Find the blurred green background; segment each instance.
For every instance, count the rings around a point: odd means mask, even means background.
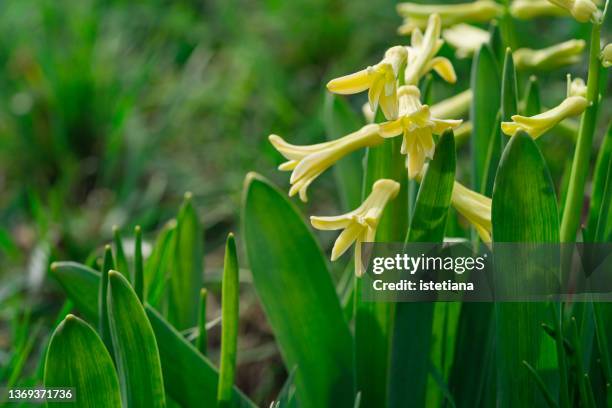
[[[185,191],[192,191],[205,228],[207,273],[212,281],[221,263],[221,245],[228,231],[237,229],[242,181],[247,171],[257,170],[285,187],[288,176],[275,171],[281,157],[268,145],[267,135],[274,132],[297,144],[313,143],[325,140],[322,112],[327,80],[377,62],[387,47],[408,42],[395,33],[401,19],[395,14],[395,1],[339,0],[174,0],[108,1],[85,0],[3,0],[0,8],[0,385],[11,378],[22,385],[35,381],[40,370],[39,357],[65,301],[47,274],[49,262],[59,259],[84,260],[109,240],[115,223],[128,232],[139,223],[150,238],[162,224],[174,215]],[[246,290],[242,307],[239,386],[261,404],[270,400],[286,374],[252,291]],[[566,18],[517,23],[518,44],[538,49],[564,39],[584,37],[586,28]],[[560,189],[573,141],[551,135],[541,142]],[[556,105],[564,96],[566,71],[584,77],[587,66],[581,65],[540,76],[544,105]],[[311,190],[310,214],[320,210],[333,214],[338,208],[333,176],[325,174]],[[456,62],[458,85],[433,84],[435,101],[469,87],[470,59]],[[467,149],[462,157],[462,177],[469,179]],[[366,95],[349,99],[358,113]],[[610,104],[603,103],[603,121],[610,118]],[[518,90],[522,90],[528,76],[522,73]],[[453,51],[446,45],[441,54],[452,57]]]

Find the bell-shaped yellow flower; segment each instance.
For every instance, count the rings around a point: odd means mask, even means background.
[[[442,57],[434,57],[445,42],[440,38],[442,25],[440,16],[437,14],[432,14],[429,18],[427,27],[424,36],[420,29],[415,29],[411,38],[411,46],[407,48],[408,51],[407,62],[404,79],[406,85],[418,85],[420,79],[429,72],[433,70],[445,80],[450,83],[455,83],[457,79],[452,63],[446,58]]]
[[[451,203],[458,213],[468,220],[474,226],[482,241],[486,243],[491,243],[491,238],[492,225],[491,218],[491,212],[492,200],[485,196],[475,192],[467,188],[455,180],[451,198]]]
[[[544,16],[564,16],[569,15],[568,10],[562,8],[552,3],[548,0],[514,0],[510,7],[510,12],[513,17],[526,20]]]
[[[409,177],[413,179],[420,173],[427,159],[433,158],[435,146],[432,134],[440,134],[449,129],[455,129],[461,124],[462,120],[443,120],[432,117],[429,106],[423,105],[420,100],[420,91],[415,85],[404,85],[398,90],[399,106],[399,119],[380,124],[380,135],[385,138],[389,138],[403,135],[403,140],[401,152],[407,155],[407,165]]]
[[[512,116],[512,122],[502,122],[501,127],[502,131],[507,135],[512,136],[516,135],[519,131],[523,131],[530,135],[532,138],[536,139],[554,127],[566,118],[579,115],[588,107],[588,101],[584,96],[572,95],[570,91],[570,95],[559,105],[552,109],[532,117],[527,117],[519,115]]]
[[[447,43],[455,49],[457,58],[466,58],[471,56],[480,49],[482,45],[489,42],[490,38],[490,33],[487,31],[471,25],[461,23],[448,28],[443,31],[442,36]]]
[[[361,244],[364,242],[374,242],[377,227],[384,210],[388,202],[392,199],[396,197],[400,189],[400,185],[395,181],[388,179],[380,179],[374,183],[371,193],[361,205],[356,209],[348,213],[339,216],[323,217],[311,216],[311,222],[314,227],[320,230],[337,230],[344,229],[338,237],[332,250],[331,260],[334,261],[347,251],[350,246],[355,242],[355,271],[358,277],[363,275],[363,267],[361,257]]]
[[[583,23],[588,21],[597,22],[601,19],[601,12],[592,0],[548,0],[552,3],[570,12],[571,15],[578,21]]]
[[[379,125],[366,125],[358,131],[333,141],[307,146],[298,146],[290,144],[277,135],[269,135],[269,141],[288,161],[278,167],[283,171],[293,171],[290,179],[291,187],[288,196],[294,196],[297,192],[302,201],[307,202],[307,190],[310,185],[318,176],[343,157],[361,148],[374,146],[385,141],[379,134]]]
[[[605,68],[608,68],[612,66],[612,43],[607,45],[606,45],[603,50],[601,55],[602,63]]]
[[[553,46],[538,50],[534,50],[526,48],[522,48],[517,50],[513,53],[514,61],[517,69],[522,70],[550,70],[580,62],[582,53],[586,44],[584,40],[577,40],[573,39]]]
[[[435,5],[412,3],[411,2],[401,3],[397,5],[397,11],[400,16],[404,17],[404,23],[399,27],[398,32],[404,35],[411,35],[416,28],[423,29],[427,26],[429,17],[434,14],[440,15],[443,27],[448,27],[460,23],[470,23],[487,22],[501,15],[504,8],[492,0],[478,0],[473,2],[458,4],[443,4]]]
[[[398,106],[396,93],[397,87],[397,79],[401,69],[406,65],[407,52],[406,48],[402,46],[395,46],[386,51],[385,55],[382,61],[375,65],[351,74],[331,80],[327,85],[328,90],[337,94],[353,94],[368,90],[368,98],[372,111],[376,112],[379,105],[386,118],[390,120],[397,117]]]

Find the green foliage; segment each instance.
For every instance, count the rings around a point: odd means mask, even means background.
[[[124,406],[137,407],[166,407],[165,395],[158,349],[152,329],[144,310],[136,294],[124,277],[116,271],[110,271],[108,278],[108,316],[114,353],[121,386],[122,399]]]
[[[227,239],[225,251],[224,266],[222,285],[222,320],[221,349],[219,375],[219,382],[217,394],[217,399],[220,407],[228,406],[231,400],[232,390],[235,381],[237,352],[239,308],[239,268],[235,240],[233,234],[230,234]]]
[[[118,378],[111,358],[103,343],[93,328],[82,320],[72,315],[68,315],[56,328],[51,338],[45,364],[44,381],[45,387],[71,387],[74,394],[74,402],[50,402],[46,405],[51,408],[70,406],[88,408],[114,408],[121,405],[121,397]]]
[[[393,337],[393,346],[391,366],[389,407],[400,407],[410,399],[417,407],[425,404],[427,378],[430,370],[430,351],[432,343],[432,327],[434,304],[425,302],[419,303],[400,303],[396,305],[396,319]],[[413,216],[406,242],[442,242],[454,184],[456,159],[453,131],[449,131],[443,135],[437,145],[435,154],[426,172],[418,192]]]
[[[169,283],[168,310],[169,319],[178,329],[185,329],[189,327],[196,321],[199,290],[202,284],[203,266],[203,233],[198,215],[192,203],[192,195],[187,193],[178,214],[176,229],[174,255]]]
[[[344,407],[352,406],[354,397],[352,339],[322,253],[314,238],[294,207],[281,193],[259,175],[251,173],[247,176],[243,199],[243,230],[248,258],[251,268],[255,287],[274,333],[287,367],[297,367],[295,378],[296,393],[300,406],[309,407],[333,406]]]

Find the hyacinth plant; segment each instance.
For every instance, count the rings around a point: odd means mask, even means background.
[[[272,407],[491,407],[583,407],[610,406],[612,375],[612,306],[599,303],[374,303],[361,300],[364,267],[360,255],[363,242],[438,242],[459,237],[470,242],[610,242],[612,238],[612,131],[606,132],[600,145],[598,121],[607,68],[612,64],[611,48],[602,44],[601,30],[608,6],[591,0],[497,2],[478,0],[470,3],[447,5],[400,4],[396,10],[405,19],[398,31],[412,38],[387,50],[377,63],[327,82],[326,118],[329,140],[309,146],[294,145],[274,134],[268,140],[285,160],[279,170],[291,172],[288,193],[304,202],[319,177],[333,166],[343,211],[310,216],[310,224],[315,230],[339,232],[331,249],[331,262],[346,264],[345,271],[335,282],[320,246],[297,206],[269,181],[255,172],[247,175],[244,186],[241,236],[253,283],[289,375]],[[220,322],[206,320],[207,289],[202,289],[203,231],[189,194],[175,219],[162,228],[148,257],[143,252],[142,230],[136,228],[130,258],[118,228],[112,244],[87,265],[71,262],[55,262],[51,270],[81,317],[68,314],[52,333],[44,364],[45,386],[73,386],[79,391],[75,407],[256,406],[234,385],[237,359],[239,271],[238,252],[233,235],[228,236],[222,277],[221,348],[217,362],[207,352],[207,330]],[[573,19],[590,26],[590,41],[566,39],[546,49],[534,50],[513,44],[514,23],[544,16]],[[588,71],[585,78],[568,78],[566,95],[550,107],[542,108],[536,73],[581,63],[584,48],[588,49]],[[569,135],[576,146],[565,153],[572,158],[562,192],[553,182],[538,143],[557,135]],[[431,81],[455,84],[458,79],[452,61],[441,55],[446,40],[458,58],[472,58],[470,88],[434,102]],[[368,92],[362,120],[356,120],[344,96]],[[471,169],[457,167],[459,155],[470,155]],[[598,152],[593,174],[589,180],[593,149]],[[518,82],[527,82],[526,92],[518,93]],[[588,195],[588,214],[582,215]]]

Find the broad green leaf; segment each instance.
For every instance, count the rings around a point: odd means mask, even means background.
[[[420,303],[398,303],[396,307],[395,326],[394,325],[389,385],[389,407],[403,407],[408,400],[416,406],[425,406],[426,387],[430,364],[430,354],[434,303],[422,302]],[[449,210],[455,177],[456,158],[453,132],[449,131],[442,136],[436,147],[434,158],[429,164],[417,196],[415,207],[407,239],[408,242],[443,242],[447,215]]]
[[[386,406],[388,395],[388,381],[391,353],[391,339],[393,335],[393,324],[395,312],[395,304],[390,302],[361,302],[361,280],[356,278],[355,339],[355,351],[357,390],[361,392],[361,403],[363,407],[376,406]],[[388,203],[378,226],[376,238],[376,242],[403,242],[407,233],[409,209],[407,171],[405,164],[405,156],[401,154],[402,137],[386,140],[382,145],[368,149],[364,189],[364,197],[370,193],[372,186],[378,179],[385,178],[392,179],[400,183],[400,191],[397,197]],[[384,121],[379,109],[378,122]]]
[[[112,250],[110,245],[106,245],[104,252],[101,269],[101,281],[98,292],[98,309],[100,318],[98,326],[99,326],[99,333],[101,338],[110,352],[112,349],[112,341],[110,335],[110,330],[108,318],[107,298],[108,280],[108,274],[110,270],[114,269],[114,264]]]
[[[175,240],[174,263],[169,281],[168,317],[175,327],[181,330],[191,327],[196,323],[199,292],[203,279],[203,231],[196,211],[192,201],[192,195],[187,193],[178,214]]]
[[[165,389],[173,400],[181,404],[185,408],[198,408],[204,406],[216,406],[216,396],[218,381],[218,373],[214,365],[193,346],[154,309],[146,304],[145,309],[157,341],[162,367]],[[51,273],[64,289],[68,296],[74,303],[77,309],[89,320],[98,320],[98,312],[95,306],[95,301],[100,280],[100,274],[96,271],[83,265],[72,262],[57,262],[52,265]],[[233,405],[238,406],[255,408],[254,404],[234,386]]]
[[[520,133],[511,138],[504,151],[495,182],[492,207],[493,238],[494,242],[559,242],[559,222],[557,205],[553,183],[544,160],[535,142],[526,133]],[[500,303],[496,305],[497,334],[496,343],[498,398],[502,407],[531,406],[542,398],[529,371],[522,362],[525,361],[535,368],[544,354],[555,353],[550,349],[544,349],[543,344],[552,345],[543,341],[541,325],[547,314],[545,304],[533,303]],[[517,267],[528,267],[525,262],[520,260],[517,253]],[[512,271],[504,270],[504,274],[512,274]]]
[[[72,407],[87,408],[115,408],[121,406],[121,397],[119,387],[119,383],[112,360],[102,341],[93,328],[82,320],[69,314],[54,331],[50,341],[45,363],[44,381],[45,387],[72,387],[76,398],[74,402],[48,402],[47,407],[52,408]]]
[[[239,268],[234,237],[231,233],[227,239],[225,253],[222,286],[222,316],[221,347],[219,375],[219,383],[217,395],[218,402],[220,407],[228,406],[231,400],[236,370],[236,364],[238,333],[239,309]]]
[[[115,255],[115,265],[117,270],[126,277],[129,278],[130,276],[130,271],[128,262],[125,254],[121,232],[118,226],[113,226],[113,237],[115,249],[114,253]]]
[[[357,207],[360,203],[361,197],[363,166],[363,151],[357,151],[347,156],[334,165],[334,174],[344,210],[349,210]],[[327,92],[325,98],[323,119],[325,127],[326,136],[328,140],[334,140],[356,131],[363,125],[363,119],[358,117],[344,98],[335,95],[331,93]]]
[[[165,395],[159,354],[155,336],[142,306],[136,294],[125,277],[116,271],[110,271],[108,278],[108,314],[114,353],[121,386],[122,401],[125,407],[140,407],[144,408],[165,407]]]
[[[147,301],[155,307],[159,306],[164,292],[174,258],[175,243],[176,221],[171,219],[162,229],[159,233],[150,256],[147,259],[145,266],[144,284]]]
[[[500,24],[497,20],[493,20],[490,24],[489,29],[490,39],[488,44],[492,51],[495,56],[496,60],[500,63],[503,61],[505,53],[506,47],[504,46],[504,42],[502,36]]]
[[[354,394],[352,341],[349,329],[344,319],[338,298],[321,251],[312,234],[288,199],[261,176],[252,173],[247,176],[243,198],[243,232],[245,237],[246,249],[255,287],[287,367],[297,366],[295,381],[298,401],[302,407],[317,407],[330,406],[347,407],[352,405]]]
[[[474,93],[470,116],[473,126],[471,145],[473,165],[473,186],[476,191],[482,191],[481,186],[486,169],[486,163],[491,139],[494,134],[494,128],[497,124],[496,117],[500,108],[501,94],[501,83],[495,58],[491,49],[488,45],[483,45],[474,57],[471,75],[471,87]]]

